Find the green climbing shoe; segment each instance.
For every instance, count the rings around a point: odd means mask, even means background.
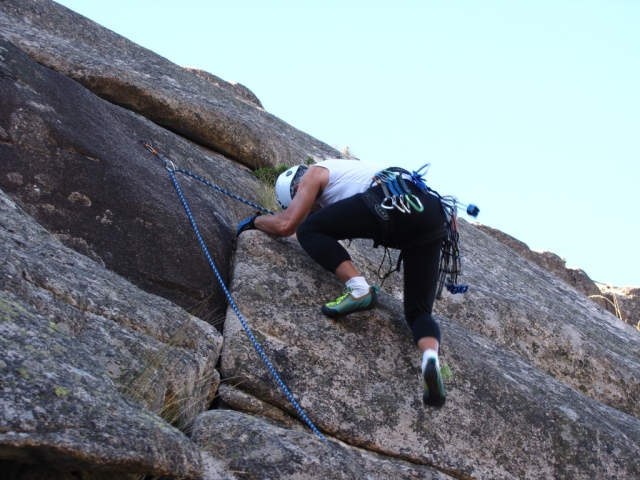
[[[423,388],[423,403],[426,405],[441,408],[446,402],[446,395],[444,385],[438,364],[436,358],[429,358],[423,374],[424,385]]]
[[[322,308],[322,312],[329,317],[334,318],[345,316],[352,313],[361,311],[370,310],[376,307],[378,302],[377,293],[379,287],[371,286],[368,293],[358,298],[354,298],[351,293],[351,288],[347,287],[339,298],[332,302],[325,304]]]

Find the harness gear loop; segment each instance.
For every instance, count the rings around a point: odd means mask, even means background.
[[[374,183],[381,186],[384,194],[384,198],[380,204],[384,208],[390,210],[394,208],[398,209],[401,213],[411,213],[412,209],[418,212],[423,211],[423,207],[420,201],[411,191],[405,181],[403,175],[411,176],[408,171],[395,167],[394,167],[377,172],[373,179]],[[415,203],[411,198],[415,199]]]

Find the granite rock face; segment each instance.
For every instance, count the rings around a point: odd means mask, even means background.
[[[495,238],[519,254],[558,277],[566,283],[585,295],[601,306],[606,308],[606,302],[600,298],[600,290],[597,284],[589,278],[586,272],[578,268],[567,267],[565,261],[559,256],[551,252],[531,250],[526,244],[507,234],[491,227],[477,223],[473,225],[482,231]]]
[[[213,327],[189,315],[168,301],[150,296],[89,259],[65,247],[38,225],[4,194],[0,193],[0,339],[2,346],[0,363],[0,458],[29,463],[50,464],[60,469],[154,474],[196,478],[202,469],[199,452],[184,434],[160,416],[183,428],[192,423],[196,416],[207,408],[220,381],[214,367],[219,354],[222,339]]]
[[[211,281],[211,272],[164,163],[144,147],[140,140],[149,141],[166,158],[224,189],[244,193],[247,200],[257,201],[254,192],[259,182],[247,169],[219,155],[203,149],[133,113],[99,98],[74,81],[36,63],[4,38],[0,37],[0,71],[2,75],[0,82],[0,187],[40,223],[64,243],[123,276],[150,293],[161,295],[205,317],[212,323],[224,313],[225,297],[217,283]],[[252,209],[190,177],[176,173],[203,238],[210,242],[210,252],[224,280],[228,279],[235,226],[238,220],[252,213]]]
[[[333,440],[325,443],[309,432],[294,432],[274,426],[270,421],[230,410],[214,410],[200,416],[194,430],[193,438],[195,443],[203,448],[203,459],[206,474],[210,465],[218,472],[221,464],[230,471],[260,472],[259,478],[272,478],[298,480],[331,479],[369,479],[414,478],[434,480],[445,480],[453,478],[433,468],[392,459]]]
[[[462,248],[465,259],[465,281],[472,286],[465,296],[446,296],[437,306],[438,311],[471,330],[478,333],[507,348],[559,380],[603,403],[640,418],[640,364],[639,331],[625,324],[546,270],[528,261],[465,222],[461,222],[462,234],[465,238]]]
[[[311,261],[293,239],[276,240],[256,230],[243,233],[239,240],[231,289],[245,323],[289,389],[296,394],[298,403],[319,430],[348,444],[419,464],[429,465],[458,478],[631,478],[639,473],[633,458],[639,453],[640,419],[601,403],[606,391],[614,390],[625,399],[620,405],[635,413],[634,394],[614,385],[615,376],[593,364],[598,381],[582,392],[570,386],[571,377],[561,375],[582,350],[571,350],[571,340],[582,349],[590,348],[588,337],[598,330],[603,347],[599,357],[611,362],[618,361],[628,383],[638,376],[640,338],[629,328],[557,279],[466,224],[464,231],[469,280],[473,288],[455,308],[443,303],[453,313],[440,317],[443,335],[442,360],[450,370],[447,405],[439,411],[422,407],[419,359],[398,300],[381,291],[381,306],[373,312],[363,312],[339,321],[324,318],[318,306],[336,296],[342,288],[338,281]],[[230,308],[225,325],[221,373],[244,392],[295,417],[298,413],[259,357],[235,311]],[[490,338],[501,327],[501,336],[526,319],[530,323],[521,329],[548,328],[556,332],[555,343],[566,348],[567,358],[545,369],[535,365],[536,357],[517,347],[531,342],[529,335],[510,332],[512,343],[501,344]],[[498,265],[510,261],[523,262],[506,281],[520,282],[537,291],[527,299],[512,282],[512,291],[488,304],[484,287],[506,273],[497,267],[484,273],[484,285],[472,272],[486,261]],[[500,327],[489,323],[490,318],[502,318],[516,304],[521,316]],[[540,344],[538,357],[554,357],[556,344]],[[551,324],[552,316],[542,317],[541,312],[569,310]],[[548,291],[564,289],[564,295],[545,296]],[[471,329],[467,318],[478,324]],[[583,370],[573,367],[574,375]]]
[[[49,0],[3,0],[0,9],[0,32],[40,63],[78,82],[99,96],[146,117],[161,126],[227,157],[254,168],[284,164],[293,165],[305,162],[309,156],[315,158],[343,158],[341,153],[270,114],[257,106],[254,95],[229,82],[212,81],[213,77],[178,66],[164,58]]]
[[[623,321],[631,325],[640,330],[640,288],[636,287],[617,287],[606,285],[599,285],[601,294],[606,300],[605,305],[608,311],[615,315]]]
[[[553,274],[625,322],[640,330],[640,288],[631,286],[614,286],[595,282],[580,268],[567,266],[562,258],[552,252],[531,250],[526,244],[503,232],[485,225],[474,223],[475,227],[503,243],[517,253]]]
[[[181,67],[48,0],[0,0],[0,419],[0,471],[12,479],[130,479],[132,475],[213,480],[245,478],[621,479],[640,477],[640,332],[591,301],[578,280],[572,281],[552,253],[542,261],[460,219],[466,295],[445,295],[435,304],[443,335],[441,351],[449,400],[440,411],[422,406],[419,357],[402,314],[402,273],[394,274],[383,284],[379,309],[337,321],[322,316],[318,306],[336,297],[343,285],[309,259],[294,238],[276,239],[254,230],[235,237],[236,224],[256,211],[220,190],[259,204],[261,185],[249,168],[342,155],[266,112],[250,90],[206,72]],[[355,240],[348,248],[357,266],[374,284],[379,272],[395,267],[396,251],[390,261],[368,241]],[[210,256],[206,259],[194,229],[194,223]],[[633,303],[620,303],[622,312],[632,312]]]

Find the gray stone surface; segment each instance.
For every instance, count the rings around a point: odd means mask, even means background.
[[[313,263],[293,239],[273,239],[258,231],[247,231],[240,236],[232,282],[233,295],[249,328],[302,408],[320,430],[347,443],[412,462],[431,465],[454,476],[478,478],[622,478],[636,475],[640,421],[578,392],[507,349],[451,319],[440,317],[443,330],[442,360],[452,373],[447,382],[449,396],[445,408],[437,410],[422,407],[418,355],[403,319],[400,301],[382,292],[382,306],[375,311],[353,315],[342,321],[329,320],[320,313],[319,304],[336,296],[342,288],[338,281]],[[238,388],[295,416],[295,411],[259,357],[234,312],[230,308],[225,325],[222,365],[223,377],[235,379]],[[587,313],[599,307],[566,286],[565,297],[547,298],[538,309],[562,310],[569,308]],[[486,241],[477,247],[494,248],[493,252],[482,252],[481,262],[496,264],[513,260],[499,243],[478,231]],[[557,288],[564,284],[536,267],[521,279],[531,288],[538,284],[539,296],[546,291],[545,281]],[[615,353],[604,351],[610,358],[623,358],[632,377],[637,349],[633,339],[617,347]],[[606,329],[581,317],[586,329],[602,329],[602,335],[621,334],[625,324],[610,322]],[[515,291],[505,303],[519,301],[518,307],[525,310],[530,304]],[[486,316],[502,314],[499,307],[481,304]],[[464,229],[467,244],[479,241],[468,232]],[[462,301],[473,306],[473,294]],[[475,310],[479,323],[486,320]]]
[[[640,336],[640,288],[636,287],[616,287],[608,285],[598,285],[602,296],[606,299],[605,303],[606,309],[626,323],[634,327],[638,330]]]
[[[229,410],[217,410],[202,414],[196,423],[193,436],[194,441],[203,451],[206,478],[232,479],[241,478],[261,479],[268,478],[287,480],[344,479],[386,479],[409,478],[436,480],[445,480],[453,478],[430,467],[417,465],[351,447],[335,440],[324,442],[313,434],[283,429],[259,418]],[[227,474],[223,475],[219,472],[225,469]]]
[[[201,78],[220,87],[224,88],[235,96],[260,108],[263,109],[263,105],[254,93],[246,87],[236,82],[228,82],[210,73],[200,69],[184,67],[189,71],[195,74]]]
[[[106,374],[92,352],[63,331],[51,320],[41,315],[30,306],[4,292],[0,292],[0,337],[3,352],[0,359],[0,458],[27,463],[51,463],[69,470],[80,470],[154,474],[196,478],[202,469],[199,452],[182,433],[146,410],[125,398]]]
[[[14,480],[54,479],[117,480],[139,475],[212,479],[249,478],[301,478],[614,479],[639,478],[640,332],[589,301],[577,277],[564,282],[547,270],[568,274],[558,256],[548,255],[538,265],[465,222],[460,220],[467,295],[446,295],[435,306],[443,331],[441,360],[447,372],[448,403],[439,411],[422,406],[418,355],[402,315],[402,277],[396,273],[385,282],[378,310],[336,321],[323,317],[318,307],[341,292],[343,285],[308,259],[294,239],[274,239],[255,231],[242,234],[236,252],[235,225],[255,210],[178,173],[177,178],[223,282],[229,284],[242,316],[300,406],[332,445],[328,450],[300,419],[255,350],[207,264],[163,162],[139,142],[148,139],[168,159],[232,193],[258,203],[260,184],[246,167],[294,163],[311,156],[341,156],[332,149],[265,112],[251,91],[208,73],[179,67],[53,2],[44,0],[1,0],[0,5],[0,189],[0,248],[0,471]],[[370,280],[394,265],[369,241],[355,241],[348,247],[356,263]],[[222,322],[225,330],[220,379],[215,363],[220,355]],[[623,311],[633,307],[634,290],[629,290]]]
[[[581,269],[567,266],[565,261],[560,256],[548,251],[541,251],[531,250],[526,244],[507,234],[491,227],[477,223],[473,223],[475,227],[498,240],[519,254],[558,277],[566,283],[593,300],[597,304],[606,308],[606,303],[599,297],[600,291],[596,283]]]
[[[197,398],[204,388],[208,396],[215,387],[213,380],[187,391],[188,384],[210,375],[215,359],[216,332],[207,325],[194,323],[183,313],[183,323],[193,323],[190,328],[195,333],[209,335],[211,355],[206,359],[198,340],[183,341],[180,349],[163,344],[168,356],[183,368],[179,382],[165,358],[150,364],[153,353],[158,354],[161,343],[144,333],[145,320],[158,322],[163,336],[171,333],[154,314],[169,313],[170,308],[152,309],[150,304],[135,303],[133,293],[129,292],[125,310],[116,298],[125,288],[136,289],[89,260],[64,247],[38,226],[4,195],[0,194],[0,340],[2,347],[0,358],[0,458],[23,462],[50,462],[67,469],[197,477],[202,468],[199,453],[182,433],[150,411],[161,410],[169,392],[182,388],[185,398]],[[125,372],[132,381],[146,370],[153,378],[155,385],[151,392],[139,385],[137,399],[127,393],[129,385],[122,384]],[[189,409],[177,407],[176,420],[189,421],[206,406],[199,399]]]
[[[246,168],[191,143],[137,115],[100,99],[74,81],[36,63],[0,35],[0,187],[40,223],[68,246],[88,256],[149,292],[167,298],[213,324],[224,315],[226,299],[205,257],[163,162],[140,144],[141,139],[149,140],[168,159],[224,189],[256,202],[255,191],[259,182]],[[183,174],[175,174],[223,281],[228,280],[235,227],[238,221],[253,213],[253,209]]]
[[[461,220],[462,253],[464,257],[464,282],[471,285],[466,295],[445,295],[442,301],[436,303],[436,311],[468,329],[485,337],[520,356],[525,361],[548,373],[575,389],[621,411],[640,418],[640,331],[621,321],[546,270],[524,258],[466,222]]]
[[[470,291],[463,295],[451,295],[444,289],[442,300],[435,302],[435,311],[511,351],[532,364],[592,398],[640,418],[640,332],[633,321],[633,288],[614,289],[622,293],[618,298],[622,311],[629,315],[625,323],[590,301],[584,293],[570,286],[556,275],[537,263],[529,260],[502,240],[493,241],[497,234],[485,235],[485,228],[479,229],[460,218],[461,246],[464,257],[461,283],[469,283]],[[351,254],[368,278],[375,281],[381,262],[385,273],[389,265],[396,266],[397,252],[391,252],[393,258],[390,264],[383,257],[382,248],[372,249],[372,242],[360,240],[352,243]],[[402,274],[395,273],[385,283],[384,290],[396,298],[402,299]]]
[[[220,353],[222,341],[221,335],[210,325],[188,314],[170,302],[147,294],[89,259],[65,247],[38,225],[0,191],[0,230],[2,267],[0,282],[2,290],[27,303],[93,353],[94,358],[128,396],[147,408],[181,426],[189,424],[197,414],[207,408],[219,383],[219,376],[214,368]]]
[[[236,88],[203,78],[198,74],[180,66],[49,0],[4,0],[0,5],[0,32],[27,52],[37,61],[77,81],[96,94],[114,103],[141,114],[159,125],[249,166],[256,167],[304,163],[308,156],[319,158],[342,158],[341,153],[297,129],[246,100],[247,96]]]

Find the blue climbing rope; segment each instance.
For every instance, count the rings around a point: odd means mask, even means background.
[[[180,172],[200,181],[211,187],[240,201],[267,213],[274,214],[274,213],[249,201],[235,195],[219,187],[192,173],[185,170],[176,168],[172,161],[167,159],[154,149],[150,142],[142,141],[145,147],[164,162],[164,167],[168,171],[172,181],[192,226],[201,247],[215,276],[222,288],[231,306],[241,323],[250,340],[278,384],[300,416],[311,429],[324,443],[328,443],[327,439],[323,436],[304,412],[288,389],[267,357],[262,348],[255,338],[251,330],[240,312],[222,278],[212,258],[200,233],[193,215],[178,183],[175,172]]]
[[[252,202],[242,198],[216,185],[209,182],[203,178],[193,173],[183,169],[175,168],[174,171],[179,172],[198,180],[222,193],[253,207],[263,212],[274,215],[276,213]]]

